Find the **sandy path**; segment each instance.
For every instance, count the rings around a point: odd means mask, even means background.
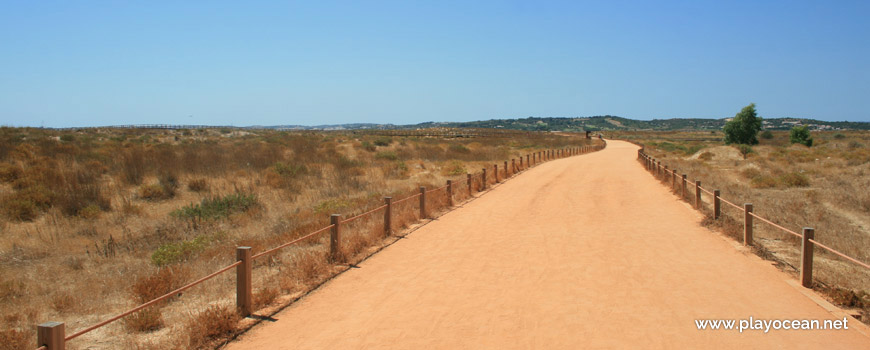
[[[358,349],[363,348],[448,349],[709,348],[870,348],[866,328],[849,323],[851,330],[783,330],[767,332],[753,331],[697,330],[694,319],[838,319],[787,282],[792,279],[756,257],[736,250],[733,243],[698,225],[702,217],[649,176],[636,161],[636,146],[612,140],[604,151],[542,164],[425,226],[342,275],[274,317],[279,321],[258,326],[227,349]]]

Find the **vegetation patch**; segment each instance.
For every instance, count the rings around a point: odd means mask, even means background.
[[[209,241],[207,237],[203,236],[199,236],[191,240],[174,243],[167,243],[160,246],[151,256],[151,262],[156,266],[160,267],[179,262],[188,260],[207,247]]]
[[[333,213],[349,207],[350,207],[351,203],[350,201],[341,199],[330,199],[318,203],[314,208],[315,213]]]
[[[375,158],[384,160],[395,161],[399,159],[399,157],[397,153],[393,151],[382,151],[375,154]]]
[[[227,217],[234,213],[243,212],[257,205],[258,201],[256,195],[237,192],[223,197],[212,197],[203,199],[199,204],[193,204],[185,206],[170,213],[170,215],[177,218],[197,220],[212,220]]]
[[[237,330],[238,323],[240,317],[233,307],[228,305],[212,305],[189,320],[186,328],[189,336],[189,349],[199,349],[207,347],[211,341],[232,336]]]

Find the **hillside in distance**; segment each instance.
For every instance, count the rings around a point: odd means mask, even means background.
[[[524,130],[551,131],[618,130],[658,130],[662,131],[683,130],[721,130],[725,124],[731,118],[715,119],[703,119],[699,118],[683,119],[669,119],[637,120],[614,116],[607,115],[603,116],[569,118],[548,118],[534,117],[515,119],[498,119],[482,121],[447,123],[425,123],[414,125],[418,127],[460,127],[483,128],[500,128]],[[830,122],[811,119],[793,118],[764,118],[763,123],[764,129],[777,130],[786,130],[798,125],[805,125],[814,130],[870,130],[870,122]]]
[[[607,115],[588,117],[533,117],[513,119],[498,119],[464,122],[428,122],[406,125],[382,124],[345,124],[308,126],[292,125],[270,126],[264,128],[277,129],[335,130],[380,129],[413,129],[442,127],[447,128],[498,128],[531,131],[552,131],[647,130],[663,131],[684,130],[721,130],[725,124],[731,118],[713,119],[692,118],[686,119],[667,119],[637,120],[614,116]],[[806,125],[812,130],[870,130],[870,122],[857,122],[843,121],[833,122],[799,118],[763,118],[764,129],[773,130],[787,130],[799,125]]]

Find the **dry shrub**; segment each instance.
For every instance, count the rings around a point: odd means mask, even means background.
[[[0,330],[0,350],[13,350],[32,349],[36,348],[34,332],[27,332],[14,329],[6,329],[4,330]]]
[[[279,288],[270,287],[266,287],[258,290],[253,293],[253,297],[254,309],[260,309],[267,306],[271,304],[276,300],[280,293]]]
[[[145,176],[146,170],[146,154],[142,147],[133,146],[125,150],[121,155],[121,178],[126,184],[133,185],[140,185]]]
[[[27,287],[23,281],[16,279],[11,279],[7,280],[0,280],[0,302],[9,301],[19,298],[25,295],[27,291]]]
[[[130,287],[130,293],[135,302],[143,303],[157,298],[166,294],[171,291],[184,285],[189,273],[186,269],[179,267],[168,267],[162,268],[151,274],[143,276],[139,276]]]
[[[143,185],[139,187],[138,192],[139,198],[146,200],[159,200],[164,198],[164,192],[162,187],[158,184],[149,184],[147,185]]]
[[[188,188],[190,191],[197,192],[203,192],[207,191],[209,187],[208,184],[207,180],[204,178],[196,178],[198,179],[193,179],[188,182]]]
[[[52,297],[51,302],[51,307],[56,311],[62,313],[67,312],[73,309],[77,302],[74,296],[66,292],[59,292]]]
[[[188,332],[189,340],[188,344],[190,349],[197,349],[206,348],[213,340],[232,336],[237,330],[238,323],[240,316],[232,306],[226,305],[213,305],[191,318],[187,324],[186,328]]]
[[[301,251],[294,255],[290,264],[289,271],[285,279],[283,279],[281,285],[282,289],[288,292],[313,285],[320,281],[327,273],[329,269],[329,264],[327,258],[327,253],[323,251]]]
[[[83,209],[93,206],[97,207],[101,210],[106,211],[111,210],[111,200],[104,194],[99,182],[99,176],[81,169],[75,169],[68,173],[64,174],[62,183],[53,184],[55,197],[54,202],[63,213],[69,216],[73,216],[80,215]]]
[[[712,160],[714,156],[714,154],[706,151],[699,155],[699,159],[706,161]]]
[[[80,257],[68,257],[63,260],[62,264],[70,269],[74,271],[79,271],[84,269],[84,259]]]
[[[741,175],[745,178],[750,179],[763,175],[761,173],[758,169],[752,168],[748,168],[741,171]]]
[[[777,186],[777,181],[774,177],[766,175],[760,175],[751,179],[751,186],[754,188],[773,188]]]
[[[0,166],[0,181],[10,183],[15,181],[22,177],[24,172],[19,166],[7,163],[2,163]]]
[[[806,187],[810,185],[809,179],[806,175],[796,172],[791,172],[781,175],[778,179],[780,184],[784,187]]]
[[[163,173],[158,178],[158,184],[149,184],[140,186],[138,193],[141,199],[153,201],[170,199],[175,197],[179,186],[177,178],[173,173]]]
[[[164,323],[162,317],[162,312],[160,308],[156,306],[151,306],[134,313],[124,318],[124,325],[129,331],[136,332],[149,332],[158,330],[163,327]]]
[[[373,235],[360,232],[360,233],[353,234],[343,237],[344,242],[341,247],[344,260],[354,257],[365,250],[365,249],[373,244],[376,240]]]

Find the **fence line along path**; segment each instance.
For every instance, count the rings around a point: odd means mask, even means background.
[[[348,224],[382,211],[384,224],[382,234],[387,237],[393,233],[392,215],[392,206],[413,199],[418,199],[419,219],[424,220],[428,218],[427,203],[427,194],[438,196],[440,194],[446,196],[446,203],[442,203],[440,209],[445,205],[451,208],[454,204],[455,190],[461,190],[462,182],[454,184],[454,180],[447,180],[446,185],[432,189],[419,188],[420,192],[394,201],[392,197],[384,197],[385,204],[346,219],[339,214],[330,214],[330,225],[306,234],[298,238],[261,252],[254,252],[251,247],[236,247],[236,262],[198,279],[155,299],[151,300],[97,323],[68,334],[65,323],[56,321],[42,323],[37,326],[37,338],[38,350],[62,350],[66,348],[66,343],[133,314],[138,311],[151,307],[158,303],[231,270],[236,269],[236,307],[240,315],[246,317],[253,315],[253,260],[277,252],[286,247],[297,244],[329,231],[330,263],[343,263],[345,258],[342,252],[342,224]],[[524,164],[521,155],[519,164],[512,158],[510,169],[506,160],[501,171],[503,181],[541,163],[565,157],[576,156],[598,151],[607,146],[605,142],[598,144],[547,150],[525,155],[526,159]],[[468,198],[476,191],[485,190],[489,181],[499,182],[499,171],[496,163],[492,178],[487,176],[485,167],[481,173],[468,173],[464,183],[466,196],[458,196]],[[542,153],[546,155],[542,160]]]
[[[541,163],[455,211],[445,214],[360,264],[273,317],[278,321],[263,323],[230,345],[227,349],[416,348],[438,349],[481,348],[867,348],[870,340],[855,322],[849,322],[849,330],[747,331],[697,330],[695,319],[809,319],[826,320],[840,318],[814,302],[789,282],[791,278],[755,256],[736,251],[732,243],[700,226],[701,215],[676,198],[636,161],[638,147],[626,142],[610,141],[603,151]],[[542,159],[559,155],[544,153]]]

